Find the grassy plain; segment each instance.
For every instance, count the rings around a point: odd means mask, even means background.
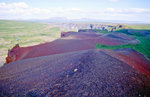
[[[0,20],[0,65],[4,64],[5,58],[7,54],[8,49],[12,49],[11,48],[16,45],[14,44],[19,44],[21,46],[29,46],[39,44],[45,42],[51,41],[60,37],[60,31],[59,27],[57,27],[51,24],[41,23],[32,22],[18,21],[4,20]]]
[[[126,25],[128,28],[129,29],[139,29],[140,30],[141,29],[146,30],[150,30],[150,24],[130,24]]]

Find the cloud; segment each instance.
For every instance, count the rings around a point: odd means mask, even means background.
[[[87,18],[104,19],[112,19],[135,20],[142,20],[146,21],[149,20],[150,14],[150,9],[142,8],[110,8],[94,10],[85,10],[78,8],[63,8],[59,7],[55,8],[46,8],[48,9],[40,8],[36,8],[32,7],[27,4],[23,2],[20,2],[16,3],[9,3],[11,4],[4,3],[0,3],[0,19],[48,19],[52,17],[61,17],[78,18]]]
[[[78,8],[64,9],[66,8],[51,8],[47,9],[37,8],[30,7],[30,6],[23,2],[17,2],[19,3],[14,3],[8,4],[4,3],[0,3],[0,18],[3,19],[1,18],[10,19],[30,19],[34,18],[39,19],[37,18],[42,19],[58,16],[57,17],[59,16],[68,15],[80,13],[82,12],[82,10]]]
[[[22,2],[17,2],[19,3],[14,3],[8,4],[4,3],[0,3],[0,15],[4,14],[2,15],[5,16],[3,15],[7,16],[4,18],[16,18],[14,19],[21,18],[26,18],[35,16],[39,14],[47,14],[51,12],[50,10],[37,8],[33,8],[27,5],[26,3]]]
[[[26,3],[22,2],[20,2],[18,3],[7,4],[5,3],[0,3],[0,8],[10,9],[11,8],[28,8],[29,7]]]
[[[111,2],[118,2],[118,0],[108,0]]]
[[[118,8],[120,9],[114,8],[107,8],[104,12],[108,13],[112,13],[125,14],[149,14],[150,13],[150,9],[142,8],[123,8],[125,9]]]

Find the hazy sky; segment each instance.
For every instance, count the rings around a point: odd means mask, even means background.
[[[47,19],[53,17],[66,17],[71,19],[88,18],[98,19],[109,20],[119,20],[138,21],[149,22],[150,24],[150,0],[0,0],[0,19]]]

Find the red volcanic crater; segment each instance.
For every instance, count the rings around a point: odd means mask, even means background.
[[[131,43],[137,43],[139,42],[135,39],[128,36],[124,34],[118,33],[114,33],[101,35],[94,32],[95,33],[87,32],[82,32],[84,33],[78,32],[66,32],[61,34],[62,38],[56,40],[51,42],[37,45],[28,47],[19,47],[19,45],[16,45],[15,47],[8,51],[8,57],[6,58],[6,62],[9,63],[13,61],[17,61],[18,60],[31,58],[36,57],[45,56],[50,55],[63,53],[82,50],[94,49],[96,45],[96,43],[98,43],[106,45],[121,45]]]
[[[62,38],[56,40],[51,42],[46,43],[33,46],[25,47],[20,47],[17,45],[8,51],[8,55],[6,59],[7,64],[0,68],[0,96],[3,97],[7,96],[14,97],[61,97],[103,97],[107,96],[108,97],[112,96],[117,97],[136,97],[140,96],[145,97],[150,97],[150,63],[147,57],[140,53],[132,49],[107,50],[101,49],[95,49],[96,43],[107,45],[112,45],[135,44],[139,42],[139,41],[135,39],[124,34],[119,33],[99,34],[95,32],[82,32],[66,32],[61,34]]]
[[[119,49],[121,50],[116,50],[112,52],[112,51],[108,53],[111,53],[111,57],[112,56],[130,65],[135,68],[136,68],[150,77],[150,61],[147,57],[140,53],[132,49]]]
[[[33,46],[25,47],[19,47],[18,43],[15,47],[8,51],[8,55],[6,59],[6,62],[9,63],[15,61],[32,58],[44,56],[59,54],[64,53],[77,51],[84,50],[95,49],[96,43],[98,43],[106,45],[116,45],[131,44],[135,44],[139,42],[139,41],[127,35],[120,33],[99,34],[95,33],[87,32],[80,33],[82,32],[63,32],[61,36],[63,37],[61,38],[51,42],[37,45]],[[150,62],[146,61],[148,60],[144,58],[146,57],[140,53],[133,50],[127,49],[129,51],[123,50],[118,50],[114,52],[116,53],[111,52],[113,57],[115,57],[138,69],[147,75],[150,76]]]

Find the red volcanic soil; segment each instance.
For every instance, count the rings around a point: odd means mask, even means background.
[[[9,50],[8,55],[8,56],[6,59],[7,63],[9,63],[15,61],[31,58],[45,56],[58,54],[70,52],[83,50],[94,49],[96,45],[96,43],[98,43],[106,45],[119,45],[129,43],[138,43],[138,41],[137,41],[133,38],[121,33],[113,33],[101,35],[94,33],[82,33],[74,32],[71,32],[67,33],[63,33],[66,35],[62,36],[67,38],[58,39],[54,41],[47,43],[34,46],[26,47],[19,47],[19,45],[16,45],[13,49]],[[150,76],[150,62],[147,61],[144,56],[140,53],[130,49],[126,49],[126,50],[119,50],[115,51],[115,54],[111,54],[112,56],[117,58],[132,66],[133,66],[141,71],[147,75]],[[113,53],[112,50],[111,53]],[[127,50],[127,52],[125,51]],[[132,42],[133,41],[135,42]]]
[[[118,58],[112,57],[112,53],[115,55],[119,54],[119,51],[105,50],[91,49],[93,50],[86,50],[78,51],[67,53],[52,55],[33,58],[21,60],[7,64],[0,68],[0,96],[3,97],[7,96],[10,97],[100,97],[112,97],[110,96],[119,97],[136,97],[140,96],[145,97],[150,97],[150,78],[146,76],[142,73],[137,70]],[[125,54],[128,53],[133,53],[130,51],[125,50]],[[120,51],[124,53],[124,50]],[[131,61],[135,61],[134,59]]]
[[[140,96],[143,97],[150,97],[150,63],[146,57],[142,54],[132,49],[109,50],[105,50],[95,49],[96,43],[107,45],[118,45],[131,43],[132,44],[138,43],[139,41],[124,34],[117,33],[113,33],[109,34],[99,35],[95,33],[79,33],[72,32],[68,33],[63,33],[63,38],[47,43],[34,46],[26,47],[20,47],[17,45],[8,52],[8,57],[6,58],[7,64],[0,68],[0,97],[6,97],[4,96],[13,97],[74,97],[111,97],[109,96],[118,97],[136,97]]]
[[[8,52],[8,57],[6,58],[6,62],[9,63],[13,61],[15,61],[30,58],[44,56],[56,54],[69,52],[82,50],[93,49],[95,48],[97,42],[98,43],[106,45],[121,45],[126,44],[132,41],[132,40],[134,41],[136,40],[124,34],[117,34],[115,33],[113,34],[99,35],[95,33],[85,33],[73,32],[69,32],[71,33],[66,33],[67,35],[63,36],[67,38],[58,39],[54,41],[48,43],[36,45],[37,46],[23,47],[19,47],[18,45],[16,46]],[[71,39],[67,39],[70,37],[71,37]]]
[[[120,50],[115,50],[113,53],[112,51],[107,53],[114,57],[130,65],[135,68],[136,68],[145,74],[150,77],[150,61],[147,57],[140,53],[132,49],[118,49]]]

